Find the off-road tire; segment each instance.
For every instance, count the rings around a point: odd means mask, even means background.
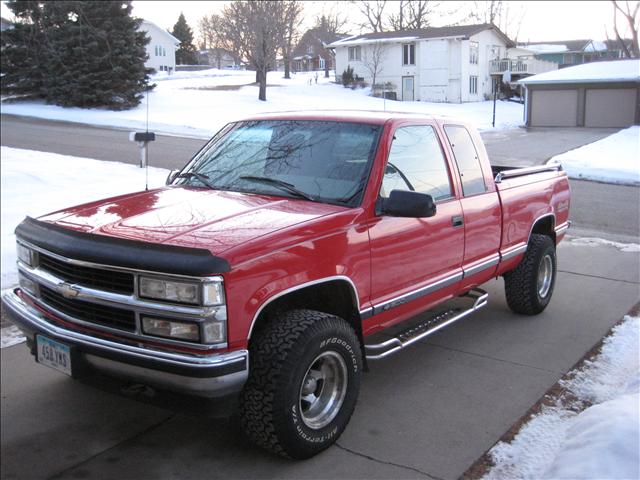
[[[333,315],[311,310],[293,310],[277,315],[252,341],[250,347],[250,373],[240,398],[240,418],[243,428],[249,439],[262,448],[284,457],[299,459],[309,458],[325,449],[337,440],[349,422],[358,397],[362,367],[362,357],[360,345],[355,332],[346,321]],[[303,381],[315,360],[322,354],[336,357],[336,353],[344,362],[344,376],[347,380],[344,398],[334,418],[323,428],[311,429],[303,420],[300,398]]]
[[[555,283],[557,266],[555,244],[549,236],[538,234],[532,234],[524,257],[520,264],[513,270],[504,274],[505,290],[507,303],[510,309],[516,313],[528,315],[535,315],[541,313],[546,307],[551,299]],[[538,275],[543,261],[549,255],[552,265],[552,276],[550,286],[543,296],[539,295]]]

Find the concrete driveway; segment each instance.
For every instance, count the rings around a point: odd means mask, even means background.
[[[2,399],[1,446],[2,478],[184,478],[413,478],[456,479],[501,436],[538,398],[581,358],[638,299],[640,294],[640,256],[603,245],[585,246],[564,242],[559,249],[559,273],[554,297],[546,311],[536,318],[513,315],[506,307],[501,279],[487,284],[490,300],[488,308],[395,356],[375,363],[363,382],[358,407],[346,431],[335,446],[311,460],[299,462],[283,460],[261,452],[246,441],[233,421],[208,419],[138,402],[90,388],[33,362],[24,345],[16,345],[2,350]]]
[[[491,163],[495,165],[516,166],[527,166],[543,164],[554,156],[579,147],[599,140],[620,130],[608,128],[564,128],[556,127],[550,128],[538,127],[536,128],[518,128],[507,130],[482,132],[481,136],[485,143]]]

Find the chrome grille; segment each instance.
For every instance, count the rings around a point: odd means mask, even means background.
[[[100,269],[77,265],[72,263],[68,263],[40,252],[39,259],[39,267],[70,283],[76,283],[85,286],[120,293],[129,294],[133,294],[134,290],[134,276],[130,273]]]
[[[135,315],[133,311],[96,304],[74,299],[68,299],[51,289],[41,286],[40,291],[41,299],[48,305],[62,313],[79,320],[104,326],[134,332],[136,328]]]

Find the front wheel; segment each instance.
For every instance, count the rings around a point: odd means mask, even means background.
[[[508,305],[513,312],[529,315],[535,315],[541,313],[549,303],[554,289],[556,274],[556,254],[555,245],[552,239],[546,235],[532,234],[524,257],[520,264],[513,270],[504,275],[506,297]]]
[[[241,419],[245,432],[254,443],[274,453],[287,457],[301,459],[310,457],[325,449],[335,442],[348,424],[358,397],[362,365],[361,349],[356,334],[348,323],[339,317],[311,310],[293,310],[280,315],[260,332],[250,347],[251,371],[241,396],[240,409]]]

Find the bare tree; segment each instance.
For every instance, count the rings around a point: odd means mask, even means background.
[[[294,0],[288,0],[283,2],[284,4],[284,19],[285,33],[283,39],[282,49],[284,65],[284,78],[289,79],[290,77],[290,69],[291,55],[294,43],[298,35],[300,25],[303,19],[302,15],[303,11],[303,6],[302,2]]]
[[[285,3],[273,0],[263,1],[249,1],[235,0],[224,6],[222,17],[222,30],[235,51],[251,65],[256,71],[256,80],[259,85],[259,99],[266,102],[267,73],[275,68],[277,51],[282,47],[282,39],[286,36],[285,13]]]
[[[383,71],[383,66],[386,53],[386,45],[382,42],[376,42],[367,46],[363,50],[362,62],[372,79],[372,89],[375,87],[377,78]]]
[[[324,12],[315,18],[315,28],[321,28],[324,33],[335,36],[344,33],[344,29],[348,22],[348,18],[342,15],[333,9],[329,12]]]
[[[387,0],[375,0],[371,1],[363,0],[353,2],[358,8],[366,20],[361,26],[362,28],[371,30],[374,32],[383,32],[386,30],[385,23],[385,8],[387,4]]]
[[[218,69],[220,69],[223,56],[227,52],[231,53],[229,43],[224,33],[222,23],[222,17],[216,14],[212,14],[201,18],[198,24],[200,33],[200,44],[203,49],[211,49]],[[235,55],[233,55],[236,61]]]
[[[624,2],[612,0],[614,8],[614,30],[617,40],[626,58],[640,58],[640,50],[638,34],[640,23],[640,2],[629,2],[628,0]],[[618,12],[621,14],[631,36],[631,41],[630,46],[620,33],[618,26],[618,20],[617,16]],[[634,7],[629,3],[635,3]]]
[[[496,26],[506,35],[516,42],[524,17],[524,11],[520,5],[519,9],[514,11],[510,2],[501,0],[476,0],[471,5],[471,10],[468,16],[468,20],[474,22],[491,24]]]
[[[440,5],[432,0],[400,0],[396,3],[398,7],[397,13],[389,15],[388,20],[391,27],[394,31],[399,31],[407,29],[420,29],[428,27],[430,23],[430,19]]]

